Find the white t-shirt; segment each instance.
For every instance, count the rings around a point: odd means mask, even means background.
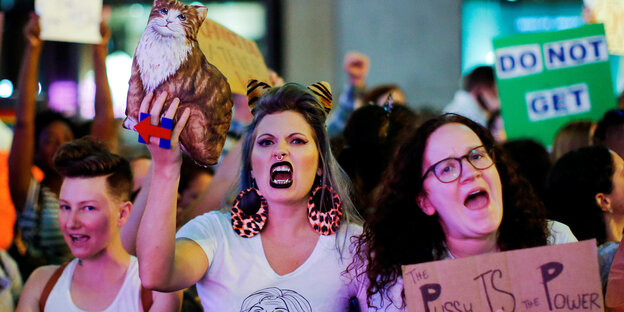
[[[547,240],[547,245],[552,245],[576,242],[578,241],[567,225],[556,221],[548,220],[547,226],[550,234]],[[400,307],[403,302],[401,298],[401,292],[403,289],[403,281],[400,277],[389,293],[394,303],[390,304],[388,298],[384,297],[383,306],[385,307],[378,310],[381,311],[386,311],[390,312],[401,311],[407,311],[407,307],[401,309]],[[381,307],[380,301],[381,299],[379,295],[374,295],[371,299],[372,306]],[[451,256],[446,256],[441,259],[445,259],[454,258]]]
[[[461,115],[470,119],[476,122],[485,127],[487,127],[488,116],[484,109],[481,107],[469,92],[462,90],[458,90],[455,94],[453,99],[447,106],[443,108],[443,113],[455,113]]]
[[[293,272],[283,275],[279,275],[273,271],[265,256],[260,234],[250,238],[242,238],[233,231],[230,219],[230,213],[213,211],[197,217],[182,227],[175,238],[186,238],[194,241],[203,249],[209,262],[209,268],[197,285],[197,290],[205,311],[245,311],[264,311],[270,307],[274,308],[281,307],[286,311],[328,311],[348,311],[350,298],[357,296],[360,285],[344,274],[345,269],[351,262],[353,254],[347,244],[343,244],[345,232],[343,228],[336,234],[328,236],[321,235],[313,251],[307,260]],[[356,225],[348,225],[346,229],[347,237],[361,234],[362,228]],[[337,237],[342,250],[342,256],[338,251],[336,243]],[[365,308],[365,298],[360,305]]]
[[[139,277],[137,257],[131,256],[129,266],[127,270],[125,279],[117,295],[111,304],[103,312],[126,311],[131,311],[142,312],[140,298],[140,293],[141,283]],[[79,259],[74,259],[66,266],[57,282],[50,293],[45,306],[45,311],[82,312],[86,312],[74,304],[70,293],[72,277]]]

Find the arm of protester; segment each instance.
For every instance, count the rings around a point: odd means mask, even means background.
[[[153,171],[153,169],[151,165],[149,171],[143,181],[140,189],[133,203],[131,214],[126,224],[122,227],[121,234],[122,244],[124,248],[129,254],[136,255],[136,240],[139,227],[146,206],[148,195],[150,190]]]
[[[24,33],[26,41],[26,46],[19,74],[16,114],[16,122],[14,128],[14,138],[9,156],[9,184],[11,196],[14,204],[17,211],[21,211],[24,207],[30,182],[32,178],[31,169],[34,162],[35,140],[35,117],[37,86],[37,79],[39,60],[43,43],[39,36],[40,32],[39,17],[32,12],[29,21],[24,29]]]
[[[330,138],[341,134],[351,113],[356,109],[363,105],[361,99],[364,90],[370,62],[367,56],[357,52],[352,51],[345,54],[344,67],[345,73],[347,74],[349,83],[345,90],[339,97],[339,104],[326,121],[328,132]]]
[[[274,87],[279,87],[283,86],[285,82],[283,78],[276,73],[278,72],[276,72],[271,69],[269,69],[269,81],[271,86]]]
[[[175,242],[177,193],[182,157],[179,142],[179,136],[189,117],[191,111],[187,108],[182,114],[171,135],[171,148],[167,149],[158,147],[158,138],[150,137],[148,147],[152,157],[152,179],[144,214],[141,219],[137,236],[136,249],[141,280],[145,287],[158,291],[176,291],[189,287],[198,281],[204,274],[208,268],[208,259],[200,246],[195,242],[183,239]],[[152,125],[158,124],[167,94],[163,91],[151,105],[153,95],[149,93],[142,101],[140,111],[144,113],[150,111]],[[171,103],[163,117],[173,119],[180,101],[176,98]]]
[[[148,312],[161,312],[180,311],[182,307],[183,293],[182,291],[178,291],[174,292],[153,292],[153,304]]]
[[[236,144],[228,153],[223,160],[221,165],[217,168],[212,180],[212,181],[198,199],[194,201],[189,209],[188,220],[207,212],[219,209],[221,207],[223,199],[227,196],[229,190],[235,186],[240,173],[241,153],[244,138],[241,138]]]
[[[29,312],[40,311],[40,298],[44,288],[49,279],[51,278],[58,266],[54,265],[38,267],[29,277],[23,289],[17,306],[16,311],[25,312]]]
[[[111,92],[107,76],[106,68],[107,46],[111,36],[110,28],[103,21],[99,28],[103,39],[100,43],[93,45],[93,60],[95,84],[95,115],[92,126],[91,134],[97,138],[107,143],[113,153],[117,148],[115,138],[116,134],[115,129],[113,107]]]
[[[369,70],[370,64],[369,58],[365,55],[361,53],[353,51],[349,51],[345,56],[344,63],[344,70],[347,75],[349,80],[349,84],[357,88],[364,88]]]

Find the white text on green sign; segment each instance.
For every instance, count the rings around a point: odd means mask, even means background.
[[[531,121],[537,121],[581,113],[590,111],[591,107],[588,86],[584,83],[555,88],[530,92],[525,94],[528,114]]]
[[[608,61],[608,52],[606,40],[604,36],[589,36],[591,37],[577,38],[568,40],[556,41],[545,43],[541,46],[538,44],[532,44],[501,48],[496,50],[496,68],[499,79],[508,79],[542,73],[544,64],[548,70],[553,70],[589,64]]]

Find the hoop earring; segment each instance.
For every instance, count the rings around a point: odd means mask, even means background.
[[[335,233],[341,225],[343,212],[342,211],[342,203],[338,194],[329,186],[325,185],[323,186],[319,185],[314,190],[309,198],[307,206],[308,212],[308,219],[314,230],[322,235],[331,235]],[[331,196],[331,208],[325,212],[320,210],[323,195],[326,190]]]
[[[236,198],[231,209],[231,220],[233,230],[240,236],[246,238],[250,238],[258,234],[263,228],[266,223],[268,216],[268,204],[266,200],[257,189],[253,187],[242,191]]]

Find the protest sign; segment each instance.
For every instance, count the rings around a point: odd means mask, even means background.
[[[615,54],[624,55],[624,0],[585,0],[584,5],[590,10],[591,22],[602,23],[604,24],[607,39],[610,53]]]
[[[403,278],[408,311],[442,312],[453,311],[461,312],[476,311],[488,311],[492,312],[505,311],[604,311],[604,305],[597,259],[597,249],[595,239],[581,242],[494,253],[470,257],[403,266]]]
[[[507,135],[509,139],[524,138],[533,138],[547,146],[551,145],[557,131],[564,125],[573,120],[585,119],[596,120],[600,119],[606,110],[614,108],[616,104],[613,92],[607,45],[602,24],[595,24],[568,30],[552,32],[526,34],[494,39],[497,83],[501,104],[501,109]]]
[[[95,44],[101,41],[100,27],[102,11],[102,0],[35,0],[35,10],[40,17],[41,32],[40,37],[44,40],[73,42]]]
[[[243,38],[225,27],[207,18],[206,19],[199,30],[198,37],[199,45],[207,60],[218,68],[224,75],[227,79],[233,93],[246,94],[246,87],[249,80],[254,79],[270,83],[268,71],[261,53],[254,41]]]

